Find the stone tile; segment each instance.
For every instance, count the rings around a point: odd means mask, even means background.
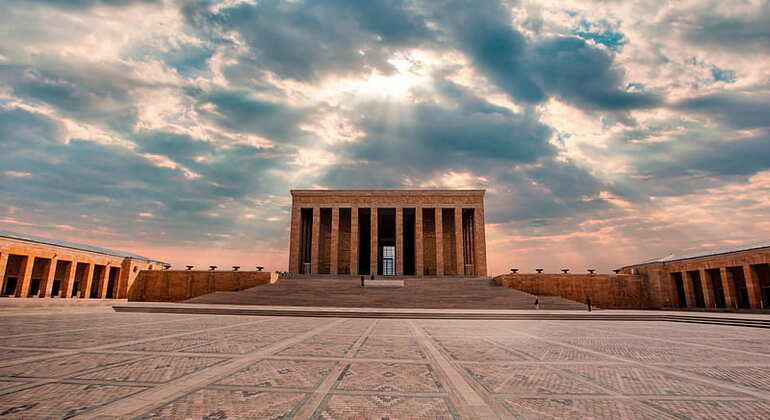
[[[218,381],[217,384],[250,386],[272,388],[302,388],[315,389],[320,383],[324,377],[328,375],[337,362],[331,361],[296,360],[277,360],[265,359],[257,362],[245,369],[236,372]]]
[[[302,342],[305,343],[312,343],[335,344],[347,344],[352,345],[359,339],[359,335],[330,335],[322,334],[320,335],[315,335]]]
[[[767,419],[770,412],[770,402],[754,400],[742,401],[718,400],[699,400],[649,400],[645,402],[650,405],[683,418],[692,419],[727,420],[737,419],[748,420],[763,420]]]
[[[442,349],[453,359],[463,361],[522,361],[527,359],[524,356],[498,347],[492,344],[479,340],[463,338],[456,338],[442,337],[437,342]]]
[[[48,352],[40,351],[22,350],[4,349],[0,349],[0,363],[12,360],[23,358],[43,355],[52,353]]]
[[[111,344],[123,341],[131,341],[140,337],[134,334],[101,334],[95,331],[81,332],[48,334],[47,335],[31,336],[4,339],[3,345],[14,347],[36,347],[44,349],[51,348],[78,349]]]
[[[679,365],[670,367],[673,369],[693,373],[705,377],[716,379],[723,382],[735,384],[770,392],[770,366],[686,366]]]
[[[535,339],[526,337],[506,337],[490,339],[491,341],[523,357],[528,360],[534,360],[546,362],[582,361],[588,361],[609,360],[605,357],[601,356],[595,354],[574,349],[570,347],[558,345]]]
[[[734,396],[735,392],[666,374],[645,367],[628,365],[616,366],[575,365],[561,370],[575,374],[592,382],[611,389],[625,395],[637,395],[642,396],[653,395]]]
[[[490,393],[548,394],[598,394],[603,392],[589,385],[576,381],[568,376],[539,365],[503,364],[483,364],[481,365],[465,365],[464,367],[471,377]]]
[[[58,356],[48,359],[37,361],[24,363],[12,366],[0,367],[0,376],[11,377],[23,377],[54,378],[72,375],[87,370],[106,367],[143,357],[138,355],[106,353],[78,353],[74,355]]]
[[[408,359],[412,360],[419,359],[426,359],[426,356],[422,349],[417,345],[379,345],[367,344],[365,343],[356,353],[354,357],[357,358],[380,359]]]
[[[382,395],[348,395],[332,394],[327,396],[311,418],[319,420],[372,419],[460,419],[451,403],[447,398]]]
[[[337,344],[309,343],[303,342],[291,346],[276,354],[284,356],[304,356],[327,357],[344,357],[351,348],[352,344]]]
[[[271,344],[271,342],[265,341],[241,340],[243,339],[224,339],[221,340],[186,348],[180,352],[191,353],[201,353],[224,354],[243,354],[253,352]]]
[[[445,392],[444,388],[430,365],[426,364],[372,362],[355,362],[347,365],[338,379],[335,388],[339,390],[354,391],[406,392],[422,393],[429,392]]]
[[[198,346],[211,342],[209,340],[185,336],[187,337],[179,337],[155,340],[142,343],[135,344],[114,348],[117,350],[138,351],[157,352],[171,352],[184,350],[186,348],[194,346]]]
[[[30,419],[53,418],[68,418],[83,414],[93,409],[119,400],[146,389],[145,387],[117,385],[56,383],[50,383],[13,392],[0,396],[0,417],[7,418]]]
[[[76,376],[77,379],[93,379],[102,381],[164,383],[193,373],[210,366],[223,362],[228,359],[205,357],[167,356],[158,356],[135,361],[117,366],[104,369],[86,374]]]
[[[521,419],[548,419],[559,420],[563,419],[570,420],[599,419],[626,419],[630,420],[643,419],[647,420],[674,419],[673,416],[666,417],[637,403],[626,401],[621,401],[605,399],[576,399],[554,398],[506,398],[499,399],[503,406],[510,411],[514,418]]]
[[[20,385],[29,384],[29,382],[12,381],[4,380],[0,380],[0,393],[4,390],[14,388],[20,386]]]
[[[238,418],[247,419],[286,419],[291,417],[307,398],[308,394],[295,392],[251,391],[237,390],[201,389],[166,404],[138,417],[138,419],[205,419],[209,420]]]
[[[568,343],[626,359],[651,363],[689,363],[693,361],[715,363],[733,363],[736,359],[736,355],[732,351],[669,343],[661,341],[639,338],[571,338],[563,341]],[[742,354],[739,360],[764,363],[770,363],[770,356]]]

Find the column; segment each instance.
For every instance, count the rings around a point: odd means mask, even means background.
[[[90,293],[93,281],[94,269],[94,263],[88,263],[87,268],[85,274],[82,279],[83,284],[80,285],[79,289],[80,297],[86,299],[90,298]]]
[[[422,277],[424,274],[424,259],[423,236],[423,209],[420,207],[416,207],[415,210],[415,275]]]
[[[68,272],[62,282],[60,296],[64,298],[70,298],[74,281],[76,274],[77,265],[77,261],[73,259],[70,264]]]
[[[378,275],[378,225],[377,208],[372,206],[371,211],[371,225],[370,223],[371,230],[370,239],[371,237],[370,254],[370,275]]]
[[[109,263],[104,266],[100,278],[98,281],[99,287],[98,291],[98,295],[100,299],[106,299],[106,295],[109,278],[109,274],[111,267]]]
[[[761,290],[758,276],[756,276],[753,270],[750,265],[744,265],[743,268],[744,276],[749,300],[750,308],[754,309],[758,309],[762,307]]]
[[[475,247],[474,251],[475,259],[474,263],[477,276],[487,276],[486,246],[485,239],[485,224],[484,211],[483,207],[474,208],[474,243]]]
[[[352,207],[351,212],[351,238],[350,261],[350,273],[353,275],[359,275],[359,223],[358,207]]]
[[[331,230],[330,241],[331,239],[330,250],[331,255],[330,262],[330,274],[334,275],[338,275],[338,266],[339,262],[338,258],[339,254],[338,250],[339,234],[339,208],[335,207],[332,210]]]
[[[396,238],[396,275],[401,276],[404,274],[403,265],[404,256],[403,247],[403,208],[399,206],[396,210],[395,220],[396,226],[395,232]]]
[[[737,300],[735,296],[735,290],[733,281],[726,268],[727,267],[720,267],[720,272],[723,288],[725,299],[725,304],[726,308],[737,308]]]
[[[24,266],[21,270],[21,281],[17,288],[16,297],[27,297],[29,293],[29,289],[30,285],[34,262],[35,257],[31,255],[26,256]]]
[[[436,265],[437,270],[436,275],[439,276],[444,276],[443,232],[443,219],[442,208],[437,207],[434,209],[435,213],[435,224],[436,258]]]
[[[320,207],[313,207],[312,212],[313,212],[312,217],[311,252],[311,274],[318,274],[319,266],[320,233]]]
[[[43,279],[44,283],[41,285],[40,292],[40,297],[51,297],[52,288],[55,277],[58,261],[56,257],[52,257],[49,264],[48,269],[46,273],[44,273]]]
[[[0,294],[4,293],[5,287],[5,275],[7,267],[8,261],[8,252],[3,252],[0,256]]]
[[[708,277],[705,269],[700,269],[699,272],[704,298],[704,304],[706,308],[712,308],[716,306],[715,296],[715,292],[710,277]]]
[[[686,303],[688,308],[692,308],[696,307],[696,302],[694,297],[694,293],[692,280],[693,280],[687,271],[682,271],[681,274],[683,282],[685,293],[685,297]]]
[[[292,206],[291,212],[290,233],[289,265],[289,273],[299,273],[300,271],[301,224],[301,208]]]
[[[462,213],[462,207],[455,207],[454,211],[455,215],[454,222],[455,220],[455,251],[457,256],[456,261],[456,271],[457,275],[462,276],[465,274],[464,269],[465,261],[464,263],[463,240]]]

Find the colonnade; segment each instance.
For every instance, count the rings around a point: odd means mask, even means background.
[[[755,309],[768,308],[770,304],[770,264],[765,263],[734,266],[710,267],[685,267],[681,269],[668,270],[671,286],[671,299],[676,306],[691,308],[718,308]]]

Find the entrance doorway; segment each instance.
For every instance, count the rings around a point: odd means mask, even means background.
[[[395,246],[382,246],[382,274],[385,276],[395,276]]]

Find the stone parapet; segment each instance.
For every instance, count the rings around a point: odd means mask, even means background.
[[[197,271],[175,270],[149,271],[140,271],[136,280],[128,292],[128,301],[169,302],[177,302],[215,292],[234,291],[242,290],[273,282],[277,278],[275,273],[256,271]]]

